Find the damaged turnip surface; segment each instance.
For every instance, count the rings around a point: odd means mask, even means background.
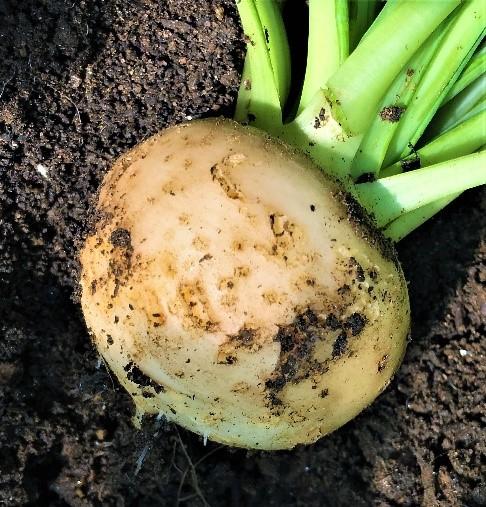
[[[365,407],[387,386],[403,355],[410,321],[406,285],[392,250],[376,239],[363,217],[348,213],[351,205],[341,189],[305,158],[257,131],[228,120],[210,120],[178,126],[157,135],[122,157],[107,175],[100,193],[97,214],[101,217],[82,251],[82,307],[97,347],[135,401],[140,414],[160,412],[179,424],[211,439],[238,446],[266,449],[288,448],[313,441],[345,423]],[[137,382],[132,373],[133,365],[151,381]]]

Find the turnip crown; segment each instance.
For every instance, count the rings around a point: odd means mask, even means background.
[[[238,0],[237,5],[247,43],[247,51],[235,114],[237,121],[255,126],[283,140],[307,154],[327,173],[339,179],[374,217],[386,236],[397,242],[440,210],[465,190],[486,183],[486,100],[486,52],[481,43],[486,33],[484,0],[445,0],[440,2],[425,0],[408,0],[381,2],[374,0],[308,0],[309,28],[305,77],[301,84],[291,74],[291,54],[281,11],[282,3],[275,0]],[[296,47],[292,54],[296,59],[305,58]],[[295,90],[289,94],[291,83]]]

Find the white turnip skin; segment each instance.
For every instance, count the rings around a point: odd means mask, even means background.
[[[108,173],[102,185],[97,206],[97,220],[81,252],[82,310],[96,346],[118,379],[135,400],[139,415],[162,412],[168,419],[210,439],[234,446],[264,449],[283,449],[314,441],[350,420],[371,402],[388,385],[403,356],[410,323],[407,287],[392,247],[369,226],[369,220],[345,192],[302,155],[258,131],[229,120],[202,120],[170,128],[144,142],[119,160]]]

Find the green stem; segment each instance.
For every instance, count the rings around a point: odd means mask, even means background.
[[[284,125],[281,131],[281,138],[310,156],[325,172],[341,180],[346,186],[349,182],[349,167],[359,145],[361,136],[349,136],[332,114],[332,106],[326,95],[326,90],[320,89],[302,113],[291,122]]]
[[[280,100],[280,105],[283,108],[287,99],[290,87],[291,75],[290,52],[285,28],[280,9],[274,0],[254,0],[264,34],[266,44]]]
[[[278,90],[263,30],[257,10],[253,0],[240,0],[237,6],[244,32],[248,40],[247,47],[247,63],[251,77],[251,93],[249,99],[244,93],[240,105],[237,105],[235,119],[241,122],[250,123],[257,127],[270,133],[275,133],[282,123],[282,115]],[[240,117],[246,111],[246,117]]]
[[[383,10],[388,12],[382,16],[382,20],[376,27],[372,27],[370,31],[327,84],[332,96],[336,111],[335,116],[343,125],[348,132],[356,134],[364,132],[378,110],[379,101],[409,59],[437,27],[461,1],[459,0],[442,0],[438,2],[422,2],[419,9],[415,0],[402,0],[398,2],[387,3]]]
[[[480,126],[484,116],[475,106],[461,118],[461,124],[422,148],[418,154],[422,165],[434,164],[429,167],[380,179],[372,183],[353,185],[349,177],[350,168],[359,146],[371,146],[371,151],[378,155],[372,169],[377,173],[390,136],[393,142],[404,127],[402,120],[393,136],[394,128],[377,128],[376,119],[363,142],[363,134],[373,119],[367,113],[381,105],[401,106],[399,101],[412,102],[405,115],[411,110],[418,115],[419,130],[431,120],[413,101],[423,91],[434,112],[464,67],[478,43],[478,20],[471,21],[466,14],[473,12],[479,0],[465,3],[444,21],[460,0],[443,0],[439,3],[420,2],[421,9],[416,9],[416,0],[390,0],[365,35],[354,52],[329,80],[327,89],[315,81],[316,90],[313,97],[305,99],[306,106],[291,123],[282,125],[282,108],[289,79],[287,44],[279,12],[274,2],[272,9],[263,5],[264,0],[240,0],[238,6],[244,30],[249,40],[236,117],[243,117],[262,129],[305,151],[328,173],[341,179],[347,187],[375,217],[379,227],[388,227],[387,234],[394,238],[402,237],[460,192],[468,188],[486,183],[486,152],[460,157],[484,144]],[[457,107],[464,91],[470,94],[478,87],[473,82],[451,101],[448,107]],[[377,133],[386,138],[381,147],[370,142]],[[465,42],[458,37],[460,25],[469,29]],[[330,47],[334,55],[345,46],[339,41]],[[439,81],[439,90],[429,92],[434,77]],[[398,26],[399,34],[395,38],[388,35]],[[403,17],[409,21],[404,25],[397,22]],[[352,172],[362,171],[356,162]],[[386,170],[390,173],[397,170],[397,165]],[[444,157],[458,157],[443,163]],[[411,62],[417,67],[410,72]],[[350,95],[357,90],[357,98]]]
[[[307,106],[318,91],[337,70],[348,55],[348,15],[347,0],[309,0],[309,28],[306,72],[298,109],[298,115]]]
[[[248,52],[245,57],[244,63],[235,110],[234,119],[242,123],[248,122],[248,118],[251,101],[251,91],[252,87],[251,72],[250,68],[251,64]]]
[[[418,140],[431,120],[451,87],[456,80],[471,57],[482,37],[484,30],[484,11],[481,7],[485,0],[468,0],[452,15],[452,24],[442,42],[442,43],[421,80],[409,107],[405,112],[391,141],[384,163],[386,165],[393,163],[404,155],[410,144],[414,145]],[[437,2],[432,2],[435,6]]]
[[[460,193],[456,193],[442,198],[409,212],[404,215],[399,217],[391,222],[383,231],[384,235],[393,241],[398,242],[414,230],[424,223],[450,203],[460,195]]]
[[[377,8],[377,0],[369,0],[365,1],[359,0],[349,0],[349,49],[351,53],[354,50],[372,23],[376,16]]]
[[[379,111],[366,133],[355,156],[351,169],[351,175],[355,178],[367,173],[378,175],[391,140],[398,127],[401,116],[408,106],[422,77],[448,29],[450,22],[447,18],[427,40],[421,48],[415,53],[407,64],[401,71],[381,101]]]
[[[442,106],[451,100],[455,97],[474,81],[482,75],[486,73],[486,46],[483,46],[471,59],[463,71],[461,75],[451,88],[443,101]]]
[[[378,227],[383,227],[400,216],[408,212],[447,196],[486,183],[486,152],[480,152],[451,160],[428,167],[380,179],[374,182],[355,185],[353,190],[359,202],[374,215]]]
[[[387,177],[399,174],[408,168],[421,167],[425,167],[456,158],[464,156],[479,150],[486,139],[486,112],[485,110],[444,133],[413,153],[385,169],[381,173],[382,177]]]
[[[427,133],[428,136],[440,134],[453,127],[463,120],[466,116],[470,117],[472,112],[484,109],[484,103],[486,99],[486,74],[484,74],[467,87],[452,100],[439,109]]]

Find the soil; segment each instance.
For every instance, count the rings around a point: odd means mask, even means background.
[[[132,406],[127,395],[112,379],[91,344],[75,297],[78,241],[87,228],[87,211],[102,177],[117,156],[166,125],[193,118],[232,113],[242,65],[243,41],[232,0],[199,1],[185,0],[0,0],[0,506],[129,506],[180,505],[243,506],[486,506],[485,382],[486,256],[484,221],[486,202],[484,189],[468,192],[441,214],[401,243],[398,249],[410,286],[414,320],[412,339],[403,365],[389,389],[367,410],[340,430],[311,446],[275,453],[251,452],[218,446],[162,421],[148,420],[140,432],[131,425]]]

